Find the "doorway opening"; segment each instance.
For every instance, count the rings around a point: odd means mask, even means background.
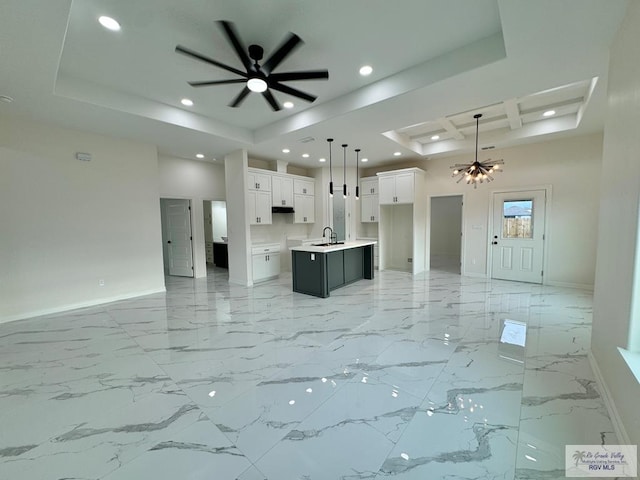
[[[457,274],[461,274],[462,244],[462,217],[463,199],[462,195],[444,196],[431,197],[430,228],[430,270],[444,271]]]
[[[191,214],[191,201],[184,199],[174,199],[160,198],[163,253],[165,275],[177,276],[194,277],[193,246],[193,240]]]
[[[225,201],[215,201],[203,200],[204,229],[205,246],[207,271],[214,266],[222,268],[228,269],[228,244],[227,221],[227,209]]]

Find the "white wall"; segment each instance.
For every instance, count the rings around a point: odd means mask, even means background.
[[[21,119],[0,116],[0,265],[0,322],[110,301],[164,290],[156,148],[150,145],[67,129]],[[92,162],[83,162],[75,159],[75,152],[86,152],[92,155]],[[99,286],[99,280],[104,280],[104,286]]]
[[[162,156],[158,156],[159,188],[161,198],[172,198],[191,199],[192,215],[194,266],[195,277],[206,277],[206,263],[203,200],[224,200],[226,195],[225,190],[225,177],[224,168],[222,164]]]
[[[592,287],[594,283],[599,193],[599,176],[601,171],[602,139],[601,134],[596,134],[496,150],[492,150],[490,154],[481,151],[479,159],[502,158],[505,162],[503,172],[495,174],[495,182],[479,185],[477,189],[463,183],[457,184],[451,176],[451,164],[469,162],[473,154],[430,160],[418,165],[427,171],[427,195],[465,194],[465,200],[463,209],[464,219],[463,240],[465,253],[463,271],[467,275],[485,276],[487,272],[488,235],[490,202],[493,191],[552,185],[552,197],[547,210],[547,259],[546,282],[550,284],[586,287]]]
[[[617,347],[627,348],[632,322],[631,314],[634,300],[634,276],[639,276],[640,272],[634,269],[639,253],[636,249],[639,224],[640,176],[640,162],[637,155],[640,150],[640,137],[637,132],[640,121],[640,64],[635,60],[640,42],[640,2],[630,2],[626,16],[611,49],[608,88],[608,110],[604,138],[597,268],[594,296],[594,311],[592,335],[592,353],[603,381],[615,406],[614,422],[623,427],[629,438],[619,440],[636,444],[640,443],[640,415],[638,409],[640,386],[617,351]],[[640,346],[635,345],[636,352],[640,351]]]
[[[431,208],[430,255],[460,258],[462,214],[462,197],[455,195],[453,196],[435,197],[431,198]]]

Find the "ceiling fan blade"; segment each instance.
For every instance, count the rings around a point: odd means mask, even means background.
[[[178,45],[175,49],[176,53],[177,52],[215,66],[226,70],[236,74],[244,77],[248,77],[247,73],[239,70],[235,68],[219,62],[196,52],[185,47]]]
[[[261,93],[266,100],[274,111],[278,111],[282,109],[281,108],[279,104],[270,91],[271,90],[267,90]]]
[[[267,75],[277,67],[296,47],[300,46],[303,42],[300,37],[290,32],[283,42],[265,62],[261,67],[264,73]]]
[[[190,86],[194,87],[198,87],[214,85],[232,84],[241,83],[246,83],[247,79],[231,79],[227,80],[209,81],[204,81],[188,82]]]
[[[233,47],[237,55],[242,62],[246,70],[249,71],[252,69],[252,64],[251,60],[248,55],[246,48],[241,41],[233,23],[228,21],[223,20],[217,22],[222,28],[228,40]]]
[[[329,74],[327,70],[318,70],[316,71],[299,71],[278,73],[274,73],[269,75],[269,79],[278,82],[285,81],[304,80],[327,79],[329,78]]]
[[[250,92],[249,88],[245,86],[241,92],[235,97],[229,105],[231,107],[239,107],[240,105],[244,100]]]
[[[279,83],[275,82],[269,84],[269,87],[274,90],[294,96],[310,102],[313,102],[317,97],[307,93]]]

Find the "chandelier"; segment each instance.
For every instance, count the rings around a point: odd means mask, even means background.
[[[502,159],[493,161],[489,159],[482,162],[478,162],[478,139],[479,119],[483,114],[477,114],[473,116],[476,120],[476,132],[475,155],[475,162],[467,164],[456,164],[450,168],[454,169],[452,177],[459,177],[456,183],[460,183],[463,179],[468,184],[473,184],[476,189],[477,184],[487,182],[487,183],[495,179],[490,175],[500,171],[500,165],[504,164]]]

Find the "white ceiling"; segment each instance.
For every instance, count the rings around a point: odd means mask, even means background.
[[[194,0],[182,3],[171,0],[0,0],[0,94],[15,98],[11,104],[0,103],[0,112],[30,117],[76,128],[140,140],[158,145],[161,153],[189,158],[202,151],[208,160],[244,147],[255,158],[287,160],[301,166],[319,166],[318,158],[328,156],[327,136],[361,149],[372,165],[417,157],[432,157],[472,150],[474,142],[473,113],[484,113],[486,141],[498,147],[548,139],[550,135],[573,135],[600,131],[603,127],[608,49],[626,9],[627,0],[315,0]],[[312,104],[275,92],[278,101],[294,100],[295,108],[273,112],[259,94],[251,94],[238,109],[226,106],[242,88],[242,84],[193,88],[186,81],[234,78],[232,74],[173,52],[177,43],[242,70],[241,64],[217,26],[216,20],[232,20],[245,44],[257,43],[264,47],[266,58],[290,30],[306,42],[284,61],[276,71],[328,69],[330,80],[288,82],[290,86],[319,96]],[[120,32],[109,32],[96,23],[99,15],[111,15],[123,25]],[[551,104],[560,114],[543,124],[537,116]],[[357,69],[367,63],[375,69],[370,77],[360,77]],[[196,103],[188,108],[179,103],[186,96]],[[429,140],[435,131],[442,136],[439,142]]]

